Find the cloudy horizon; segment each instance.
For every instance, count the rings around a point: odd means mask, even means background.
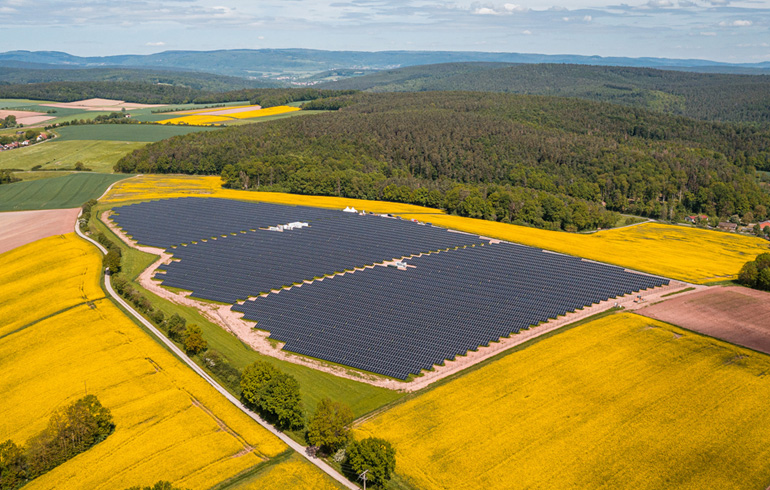
[[[474,51],[697,59],[737,63],[770,62],[770,0],[649,0],[623,3],[607,0],[534,0],[527,2],[455,2],[420,0],[361,0],[339,1],[304,0],[249,2],[242,0],[128,0],[118,3],[105,0],[61,1],[41,0],[32,9],[21,0],[0,0],[0,12],[6,20],[0,32],[3,50],[62,51],[81,56],[101,56],[119,54],[147,54],[170,50],[293,48],[363,51],[411,50],[444,51]]]

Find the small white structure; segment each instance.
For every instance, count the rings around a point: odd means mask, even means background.
[[[291,223],[280,225],[275,226],[271,226],[267,228],[270,231],[281,231],[299,229],[310,226],[307,222],[291,222]]]
[[[353,207],[347,207],[342,211],[344,212],[353,213],[357,213],[358,211]]]

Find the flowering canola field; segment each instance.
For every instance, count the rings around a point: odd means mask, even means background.
[[[228,490],[293,490],[297,489],[308,490],[336,490],[345,488],[327,476],[299,455],[293,454],[290,458],[276,465],[267,468],[257,473],[254,477],[229,487]]]
[[[198,125],[219,124],[234,120],[247,119],[284,114],[292,112],[299,111],[300,107],[282,106],[277,106],[263,109],[259,106],[253,106],[254,110],[243,111],[239,112],[232,112],[233,109],[243,109],[250,106],[238,106],[236,107],[225,107],[218,110],[214,109],[209,109],[184,113],[189,115],[185,115],[181,117],[174,117],[158,121],[159,124],[179,124]]]
[[[593,488],[698,489],[730,488],[734,490],[765,488],[770,480],[770,404],[770,357],[639,316],[627,313],[613,315],[573,328],[491,363],[382,413],[356,429],[357,437],[376,436],[390,440],[398,451],[397,473],[414,487],[426,490],[450,489]]]
[[[1,255],[0,282],[0,338],[20,328],[66,308],[104,297],[105,295],[99,285],[99,275],[101,267],[101,255],[93,246],[81,240],[72,239],[69,234],[46,238],[12,250]],[[53,249],[57,250],[56,254],[47,253]],[[61,256],[67,256],[66,262],[61,260]]]
[[[287,449],[281,441],[255,423],[148,336],[107,299],[97,299],[89,304],[81,304],[84,298],[94,299],[103,295],[97,291],[101,256],[73,233],[43,240],[0,255],[0,272],[14,275],[17,287],[1,289],[2,311],[23,310],[25,314],[24,328],[7,331],[5,313],[1,314],[0,353],[0,440],[11,439],[20,444],[42,430],[53,411],[88,393],[97,395],[103,405],[111,409],[116,425],[115,432],[96,446],[25,486],[29,489],[114,489],[166,480],[185,488],[204,489],[265,461]],[[38,276],[45,276],[47,284],[39,284]]]
[[[444,215],[414,216],[441,226],[586,258],[676,279],[697,283],[734,278],[744,264],[761,253],[770,251],[767,240],[735,234],[681,226],[652,223],[601,231],[591,234],[578,234],[546,230],[482,220]]]

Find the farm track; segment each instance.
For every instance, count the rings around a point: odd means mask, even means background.
[[[237,408],[281,440],[291,448],[345,487],[354,490],[358,490],[359,487],[348,480],[325,462],[310,455],[308,447],[303,446],[276,429],[269,423],[247,408],[229,392],[208,375],[203,369],[194,362],[180,349],[154,326],[137,312],[113,290],[111,283],[111,275],[104,275],[104,282],[105,288],[114,301],[118,303],[144,326],[153,333],[153,335],[208,383]],[[74,230],[79,236],[95,245],[103,254],[107,253],[106,249],[101,245],[83,234],[77,223]]]

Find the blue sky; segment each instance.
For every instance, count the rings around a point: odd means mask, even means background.
[[[168,50],[204,50],[242,48],[308,48],[338,50],[455,50],[642,57],[695,58],[732,62],[770,62],[770,0],[639,0],[622,3],[610,0],[515,0],[499,2],[479,2],[420,0],[282,0],[253,1],[239,0],[127,0],[116,2],[101,0],[37,0],[0,0],[0,50],[57,50],[83,56],[118,54],[144,54]]]

